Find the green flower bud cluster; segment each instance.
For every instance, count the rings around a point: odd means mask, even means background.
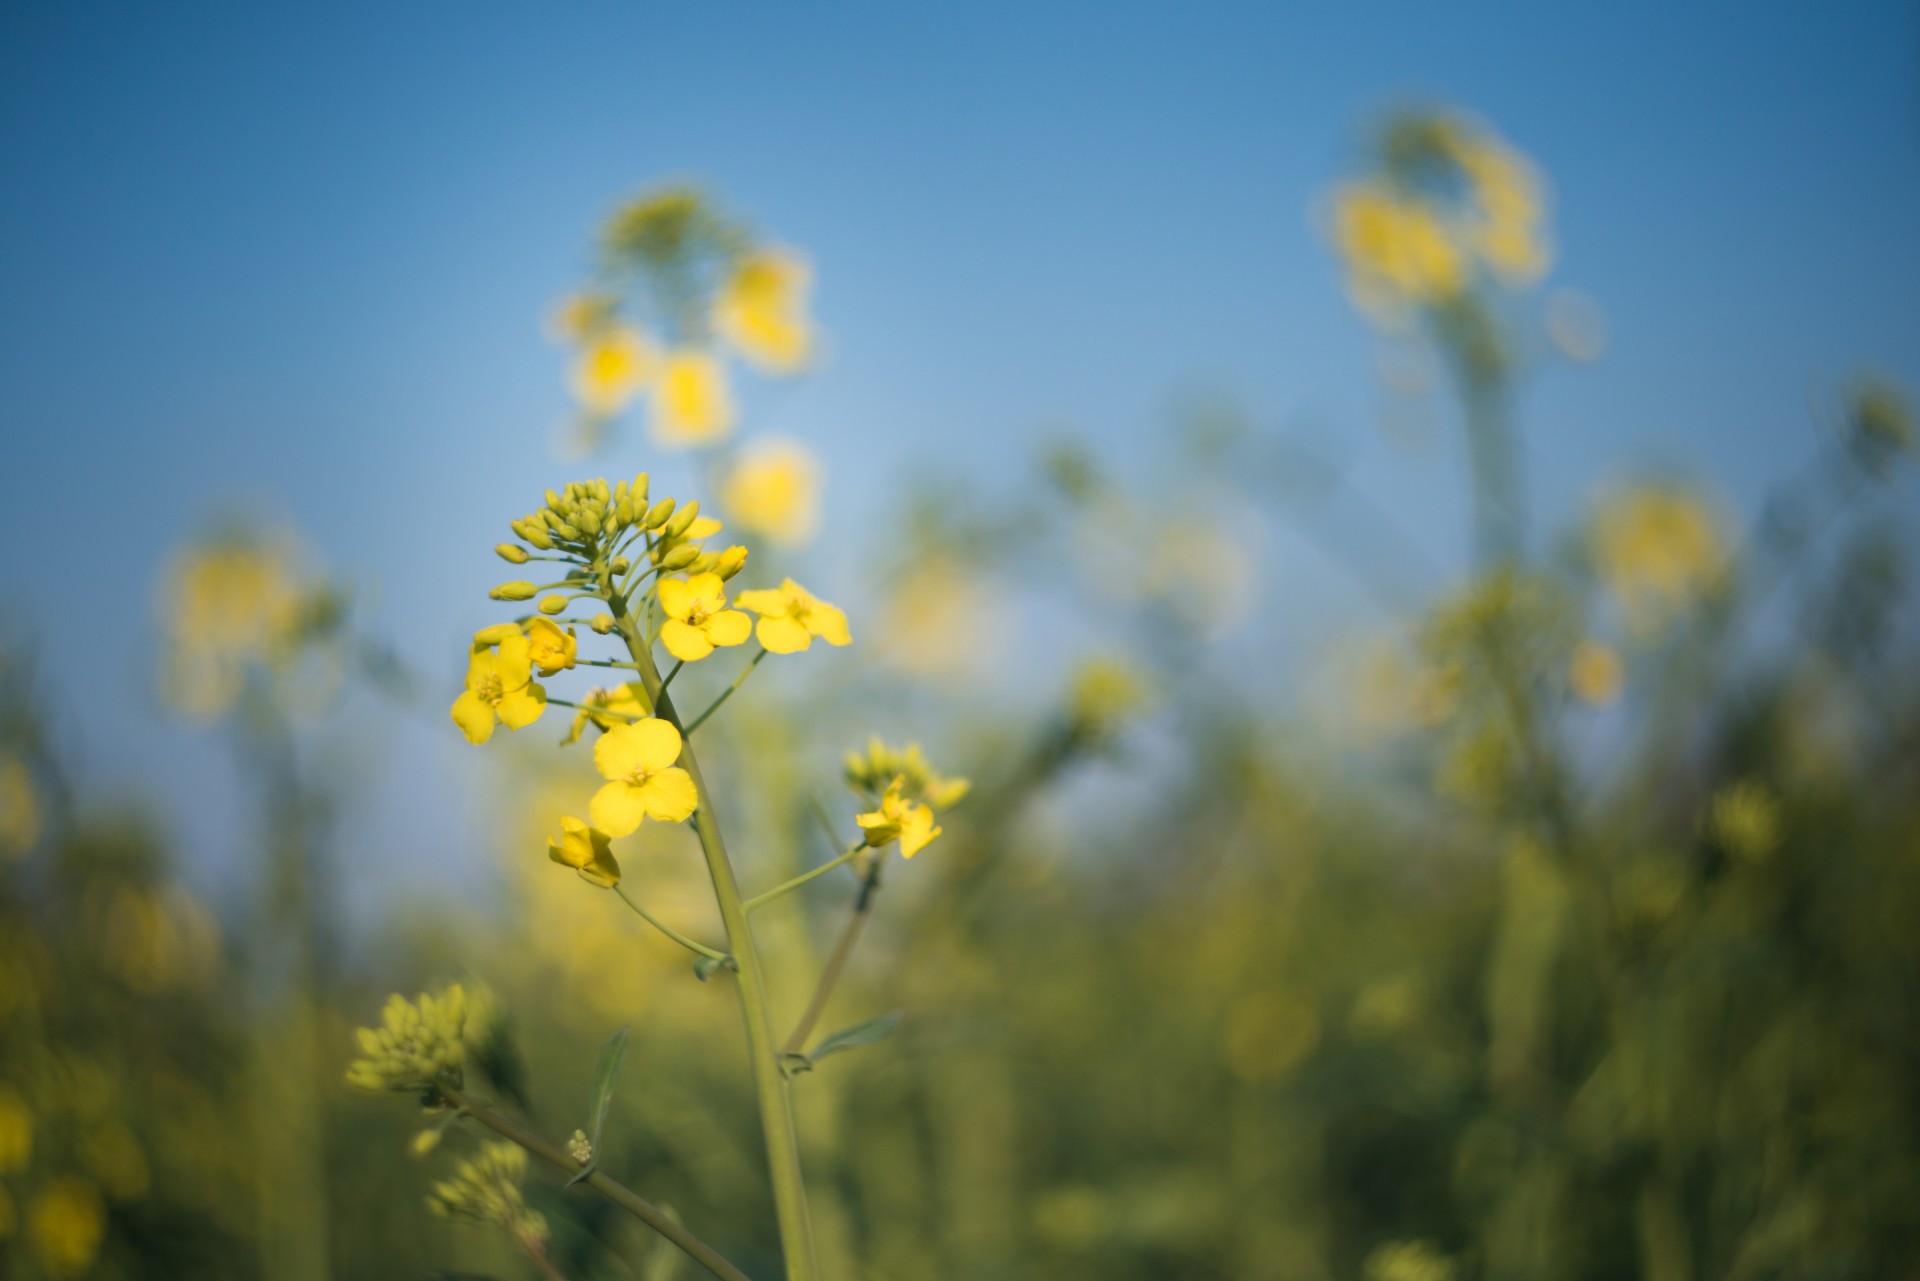
[[[543,1216],[526,1205],[521,1188],[527,1168],[526,1151],[511,1142],[487,1142],[475,1157],[462,1161],[451,1179],[437,1182],[426,1200],[430,1211],[443,1218],[466,1220],[503,1229],[523,1242],[540,1243],[548,1239],[548,1226]]]
[[[936,811],[951,808],[970,791],[970,781],[963,778],[947,778],[934,771],[918,743],[895,749],[874,736],[870,741],[865,753],[849,752],[845,759],[844,777],[847,785],[855,794],[869,800],[877,801],[897,778],[901,782],[904,799],[925,804]]]
[[[467,1016],[466,993],[455,984],[436,996],[422,993],[415,1004],[394,993],[383,1008],[383,1027],[358,1029],[356,1036],[365,1057],[349,1064],[347,1083],[368,1091],[412,1091],[424,1089],[439,1081],[459,1084],[466,1057],[465,1027]]]
[[[606,478],[569,483],[562,492],[546,491],[546,506],[510,523],[512,532],[523,541],[543,551],[556,549],[591,554],[596,546],[638,526],[658,527],[647,504],[649,476],[641,472],[631,482],[623,480],[610,486]],[[672,500],[663,500],[670,510]]]

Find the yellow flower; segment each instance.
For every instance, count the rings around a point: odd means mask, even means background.
[[[1709,815],[1710,832],[1723,848],[1742,862],[1755,863],[1765,860],[1780,844],[1782,823],[1779,803],[1769,789],[1750,778],[1720,789],[1712,799]]]
[[[549,318],[548,329],[551,337],[568,342],[582,342],[611,322],[614,317],[616,300],[604,295],[584,293],[568,297],[555,307]]]
[[[190,549],[175,559],[160,596],[169,641],[167,663],[162,679],[164,697],[189,715],[211,718],[222,714],[239,698],[251,663],[280,664],[291,655],[310,597],[298,579],[297,551],[284,539],[235,538]]]
[[[820,469],[812,455],[797,443],[786,441],[764,441],[745,451],[719,487],[722,502],[741,527],[782,544],[801,544],[811,537],[816,527]]]
[[[769,651],[782,654],[805,651],[816,636],[837,647],[851,644],[846,615],[837,607],[815,598],[792,579],[784,579],[780,588],[745,591],[738,595],[737,604],[761,616],[754,631],[757,639]]]
[[[1460,292],[1466,281],[1466,259],[1436,214],[1421,202],[1399,196],[1381,184],[1369,182],[1350,185],[1336,199],[1333,236],[1350,272],[1356,294],[1394,304],[1439,302]]]
[[[531,642],[524,636],[517,635],[502,639],[497,652],[482,651],[470,655],[465,692],[454,702],[450,715],[471,743],[485,743],[492,735],[497,720],[512,729],[522,728],[539,719],[547,702],[544,688],[532,682]]]
[[[1700,500],[1678,489],[1643,486],[1610,496],[1601,506],[1594,521],[1593,548],[1599,574],[1622,604],[1629,625],[1641,636],[1658,631],[1685,606],[1717,589],[1727,569],[1727,555],[1711,513]]]
[[[1620,655],[1612,647],[1596,641],[1586,640],[1577,645],[1570,659],[1569,670],[1570,687],[1580,700],[1594,706],[1608,706],[1619,697],[1623,683],[1623,671]]]
[[[659,601],[668,618],[661,626],[660,637],[669,652],[682,661],[697,661],[711,654],[716,647],[728,647],[743,644],[751,633],[751,622],[745,614],[727,607],[723,581],[715,573],[699,573],[689,579],[667,578],[658,583]]]
[[[607,781],[591,800],[589,815],[593,826],[615,838],[633,833],[647,817],[659,822],[679,823],[688,818],[697,807],[697,793],[689,772],[675,765],[681,751],[681,735],[673,725],[656,717],[608,729],[595,746],[595,765]]]
[[[938,812],[952,808],[970,792],[969,779],[944,777],[933,768],[917,742],[896,750],[876,736],[870,739],[865,753],[849,752],[845,758],[844,777],[847,784],[855,793],[871,798],[890,788],[898,788],[904,799],[923,802]]]
[[[775,373],[792,373],[806,365],[813,339],[803,310],[811,273],[806,264],[792,254],[764,249],[743,257],[715,299],[714,320],[716,329],[749,360]]]
[[[655,440],[665,447],[686,447],[719,441],[731,430],[735,412],[720,362],[709,352],[686,348],[669,354],[653,387],[652,429]]]
[[[531,661],[541,676],[552,676],[575,665],[577,650],[577,637],[572,627],[563,632],[558,626],[545,617],[531,619],[527,627]]]
[[[64,1175],[54,1180],[36,1196],[27,1213],[27,1234],[34,1253],[45,1272],[56,1277],[79,1276],[95,1261],[105,1229],[105,1208],[97,1188],[87,1180]]]
[[[522,630],[517,623],[502,623],[483,628],[475,633],[471,646],[471,652],[478,653],[498,648],[501,643],[511,637],[522,635]]]
[[[900,842],[902,857],[910,858],[942,833],[943,829],[935,825],[933,811],[926,805],[908,800],[904,793],[904,779],[896,778],[882,797],[879,810],[857,815],[856,822],[863,829],[868,847],[879,849],[897,838]]]
[[[619,881],[621,873],[617,862],[611,852],[609,835],[573,817],[562,817],[562,835],[549,839],[549,856],[555,862],[576,869],[584,880],[609,889]]]
[[[589,691],[576,711],[568,734],[562,741],[562,746],[578,741],[589,720],[603,731],[647,715],[651,710],[640,684],[631,682],[610,690],[597,688]]]
[[[593,335],[580,350],[571,374],[573,392],[582,405],[593,415],[603,417],[618,413],[625,408],[653,373],[656,359],[641,334],[629,326],[611,326]]]

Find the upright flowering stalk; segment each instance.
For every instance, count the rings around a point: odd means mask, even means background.
[[[449,711],[469,741],[485,743],[501,724],[516,731],[536,723],[551,705],[576,711],[566,743],[597,730],[591,761],[600,781],[585,805],[586,818],[567,816],[546,850],[552,860],[607,890],[694,955],[699,978],[731,970],[737,986],[789,1281],[813,1281],[817,1270],[789,1091],[791,1077],[827,1055],[885,1035],[898,1015],[884,1016],[825,1038],[808,1054],[810,1036],[873,900],[885,851],[895,845],[910,858],[941,834],[933,814],[964,795],[965,781],[939,779],[918,752],[873,751],[856,791],[872,808],[857,817],[862,836],[840,858],[750,899],[743,894],[692,739],[769,655],[805,652],[816,638],[835,648],[852,643],[846,615],[790,579],[729,599],[729,584],[746,566],[746,548],[707,549],[722,526],[691,502],[651,498],[646,474],[610,486],[603,478],[547,493],[544,507],[511,524],[517,541],[495,549],[511,565],[553,565],[554,581],[515,580],[492,589],[494,600],[534,603],[532,612],[478,632],[468,652],[465,687]],[[817,984],[814,998],[785,1042],[777,1041],[763,964],[748,913],[857,858],[862,881],[855,917]],[[654,915],[624,888],[614,843],[650,823],[692,823],[703,850],[725,932],[724,949],[699,943]],[[683,717],[668,689],[685,666],[711,661],[737,664],[736,676],[701,713]],[[462,1096],[456,1067],[425,1082],[448,1105],[466,1110],[540,1155],[558,1151]],[[583,664],[630,673],[626,683],[572,700],[555,697],[536,678],[554,678]],[[618,638],[618,657],[594,658],[580,654],[581,626],[588,636]],[[591,1184],[610,1196],[634,1197],[597,1174]],[[377,1067],[363,1064],[354,1079],[379,1088]],[[420,1070],[407,1066],[401,1085],[420,1086]],[[572,1159],[587,1163],[596,1145],[587,1142]],[[731,1266],[694,1254],[717,1275]],[[362,1039],[379,1049],[383,1033]]]

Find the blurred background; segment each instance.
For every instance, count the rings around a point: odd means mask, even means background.
[[[1920,371],[1920,18],[1911,5],[1522,7],[708,6],[163,7],[13,2],[0,11],[0,405],[12,539],[0,582],[0,1277],[534,1276],[508,1242],[430,1216],[422,1198],[473,1142],[343,1084],[353,1036],[391,990],[484,984],[518,1053],[496,1087],[547,1133],[572,1130],[610,1031],[635,1038],[602,1161],[760,1277],[779,1267],[733,998],[544,849],[597,780],[561,709],[479,751],[447,719],[512,520],[567,481],[648,471],[752,549],[744,588],[795,578],[848,611],[854,643],[760,673],[710,731],[736,857],[751,889],[824,862],[853,820],[841,759],[877,733],[974,782],[935,846],[895,871],[828,1021],[904,1010],[900,1032],[795,1082],[826,1275],[838,1278],[1826,1278],[1920,1276],[1920,649],[1910,395]],[[692,1275],[646,1236],[540,1174],[527,1183],[567,1277]],[[797,1011],[848,913],[848,883],[825,881],[762,917],[776,1005]],[[718,931],[692,839],[653,825],[621,847],[628,885],[686,931]],[[765,255],[767,315],[646,243],[666,207],[708,220],[723,266]],[[629,363],[625,337],[706,361],[676,395]]]

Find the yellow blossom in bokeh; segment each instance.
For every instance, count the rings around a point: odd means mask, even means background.
[[[549,856],[554,862],[576,869],[584,880],[609,889],[618,883],[621,874],[619,866],[610,849],[610,839],[606,833],[593,828],[576,818],[562,817],[562,833],[549,839]]]
[[[1620,697],[1624,683],[1623,662],[1617,650],[1599,641],[1583,640],[1575,648],[1569,660],[1569,686],[1576,697],[1585,703],[1598,707],[1610,705]]]
[[[720,288],[714,304],[714,324],[719,333],[747,359],[773,373],[790,374],[806,365],[812,346],[812,331],[805,315],[805,301],[811,273],[806,263],[792,253],[775,249],[760,249],[743,256]]]
[[[741,645],[752,633],[752,621],[742,612],[727,607],[723,581],[716,573],[700,573],[686,579],[670,578],[660,580],[657,589],[661,607],[668,616],[660,627],[660,640],[673,656],[688,663],[709,656],[715,648]]]
[[[847,618],[842,610],[813,596],[789,577],[779,588],[742,591],[737,598],[738,605],[760,616],[754,632],[760,644],[773,653],[785,654],[807,650],[816,636],[839,648],[851,643]]]
[[[417,1091],[443,1079],[459,1080],[466,1060],[467,992],[459,985],[451,985],[437,994],[422,993],[413,1003],[398,994],[391,995],[382,1010],[381,1027],[356,1029],[356,1039],[366,1057],[350,1062],[347,1083],[367,1091]]]
[[[1068,717],[1076,732],[1092,740],[1102,740],[1110,737],[1145,705],[1149,691],[1145,680],[1139,669],[1126,661],[1108,656],[1096,656],[1078,664],[1071,678],[1068,697]]]
[[[517,730],[539,719],[546,705],[545,689],[532,681],[532,644],[524,635],[517,634],[503,638],[497,651],[470,653],[466,689],[453,704],[450,715],[471,743],[486,743],[492,735],[497,722]]]
[[[212,719],[230,708],[242,690],[248,665],[281,659],[298,628],[306,598],[296,575],[293,549],[283,540],[255,540],[235,538],[194,548],[177,556],[163,582],[159,602],[168,644],[161,691],[171,704],[190,715]]]
[[[579,343],[608,325],[614,317],[618,301],[606,295],[595,293],[582,293],[567,297],[557,304],[550,315],[547,327],[550,336],[561,341]]]
[[[1742,862],[1757,863],[1766,859],[1777,847],[1781,838],[1780,807],[1772,792],[1763,784],[1749,778],[1722,788],[1712,798],[1708,823],[1710,833],[1720,846]]]
[[[16,1173],[26,1168],[31,1159],[34,1127],[33,1113],[20,1093],[4,1083],[0,1083],[0,1175]]]
[[[1616,492],[1604,499],[1593,521],[1592,544],[1598,574],[1621,604],[1629,628],[1643,637],[1661,631],[1685,608],[1718,590],[1728,570],[1728,556],[1712,513],[1699,498],[1676,488],[1643,485]]]
[[[676,765],[682,749],[681,733],[669,722],[654,717],[609,729],[595,745],[595,765],[607,782],[594,794],[589,811],[592,826],[613,837],[630,835],[648,818],[665,823],[681,823],[693,813],[699,801],[690,773]]]
[[[910,858],[940,835],[943,829],[935,824],[932,809],[926,805],[906,798],[904,779],[896,778],[882,797],[878,810],[857,815],[856,821],[863,831],[868,847],[878,849],[898,839],[903,857]]]
[[[679,349],[668,354],[652,387],[651,431],[656,442],[666,448],[682,448],[714,443],[724,438],[732,428],[735,412],[723,369],[714,354],[700,349]]]
[[[1458,1271],[1456,1263],[1441,1252],[1433,1242],[1423,1240],[1392,1242],[1378,1247],[1367,1256],[1363,1266],[1364,1281],[1453,1281]]]
[[[54,1179],[33,1198],[26,1215],[26,1237],[41,1268],[54,1277],[72,1277],[84,1273],[96,1259],[106,1228],[105,1208],[97,1188],[92,1183],[71,1175]]]
[[[993,593],[974,573],[950,555],[932,555],[918,559],[883,600],[879,619],[872,629],[878,654],[898,670],[919,678],[951,676],[985,667],[997,654],[1005,634],[992,626],[1001,615],[994,607]]]
[[[38,840],[41,828],[40,804],[31,772],[23,761],[10,754],[0,754],[0,857],[16,857],[27,853]]]
[[[778,544],[797,545],[808,541],[815,531],[820,484],[819,467],[812,454],[796,442],[781,440],[760,441],[744,451],[719,484],[720,502],[742,528],[765,537]]]
[[[551,676],[575,666],[577,654],[577,636],[572,628],[563,631],[547,617],[535,617],[528,622],[526,632],[530,648],[529,652],[532,663],[541,676]]]
[[[1367,181],[1350,185],[1337,194],[1334,213],[1334,240],[1348,270],[1350,287],[1364,308],[1438,303],[1455,295],[1466,285],[1466,257],[1433,211],[1377,182]]]
[[[655,373],[658,360],[639,331],[627,326],[611,326],[594,333],[586,339],[572,367],[571,382],[574,395],[590,414],[603,417],[622,412]]]
[[[461,1161],[451,1179],[436,1183],[426,1201],[431,1211],[439,1217],[468,1220],[505,1229],[523,1246],[545,1242],[549,1229],[543,1216],[527,1207],[521,1189],[527,1166],[527,1151],[513,1142],[485,1142],[473,1158]]]

